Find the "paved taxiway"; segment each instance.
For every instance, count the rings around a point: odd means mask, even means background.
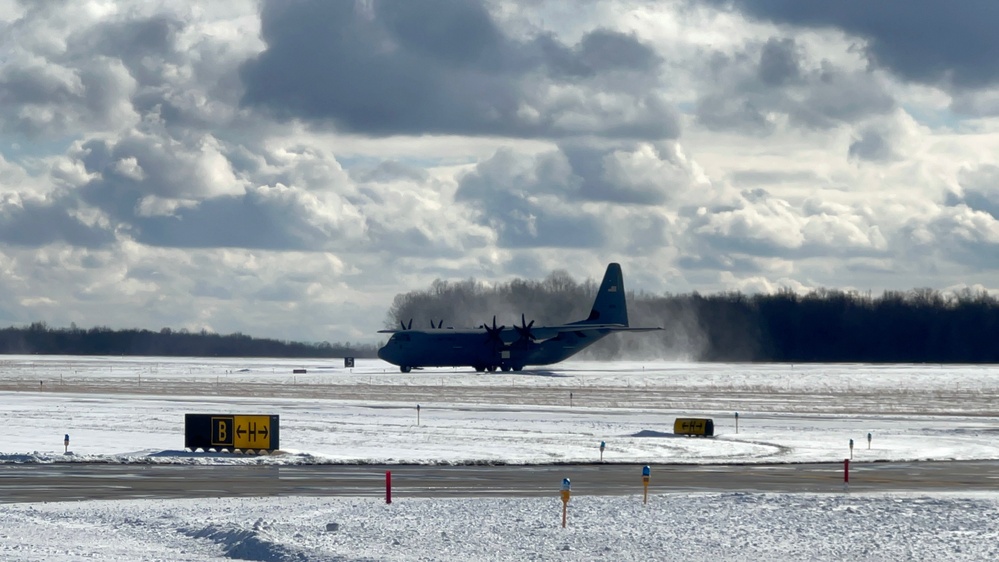
[[[380,496],[385,494],[385,471],[391,471],[394,498],[421,497],[557,496],[562,477],[570,477],[575,495],[622,495],[642,493],[641,466],[612,464],[513,466],[333,465],[254,466],[240,465],[129,465],[58,463],[54,464],[0,464],[0,502],[70,501],[100,499],[205,498],[240,496]],[[843,464],[695,465],[653,465],[650,493],[671,493],[688,491],[807,492],[843,492]],[[999,461],[952,461],[942,462],[851,463],[849,490],[866,492],[917,491],[999,491]]]

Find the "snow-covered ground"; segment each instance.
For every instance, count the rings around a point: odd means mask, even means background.
[[[446,368],[402,374],[383,362],[359,360],[352,370],[330,360],[107,358],[11,356],[0,359],[0,463],[87,461],[159,463],[513,462],[593,461],[599,458],[599,442],[606,442],[606,462],[663,463],[838,461],[849,455],[848,440],[855,441],[854,460],[999,459],[999,366],[735,365],[640,362],[569,362],[533,372],[484,374]],[[569,505],[569,528],[560,528],[561,505],[554,491],[552,498],[398,499],[391,506],[370,498],[283,498],[0,504],[0,560],[203,560],[229,557],[256,560],[547,560],[712,559],[739,554],[748,559],[993,560],[999,552],[999,494],[809,494],[703,493],[652,495],[646,507],[639,497],[593,497],[577,489]],[[281,455],[265,456],[190,454],[182,450],[184,413],[280,415]],[[674,419],[683,415],[714,418],[716,439],[675,438],[671,432]],[[63,455],[63,434],[71,434],[70,455]]]
[[[999,559],[999,502],[994,495],[981,497],[902,495],[889,496],[760,494],[728,494],[654,495],[645,506],[639,497],[572,497],[566,529],[561,528],[561,502],[554,498],[422,499],[399,500],[387,505],[374,499],[302,498],[95,501],[74,503],[0,505],[0,559],[58,561],[97,560],[324,560],[349,561],[374,560],[596,560],[619,561],[679,560],[684,561],[745,560],[986,561]]]
[[[178,463],[455,462],[500,461],[518,463],[598,460],[600,441],[606,442],[604,461],[633,463],[798,462],[838,461],[849,455],[849,440],[854,439],[855,460],[999,459],[999,367],[633,363],[568,362],[551,369],[520,373],[476,374],[467,370],[446,369],[403,374],[384,362],[359,360],[352,370],[330,360],[99,358],[16,356],[0,360],[0,421],[6,432],[0,444],[0,461],[57,460]],[[269,457],[201,457],[184,454],[184,413],[280,415],[280,455]],[[682,416],[714,418],[716,439],[674,438],[673,421]],[[63,435],[70,434],[72,457],[63,456]]]

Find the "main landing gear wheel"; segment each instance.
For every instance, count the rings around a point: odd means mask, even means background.
[[[402,366],[401,365],[400,370],[402,373],[410,373],[412,369],[412,367],[408,366]]]
[[[486,367],[480,365],[476,365],[472,367],[475,371],[476,372],[482,372],[486,371]]]

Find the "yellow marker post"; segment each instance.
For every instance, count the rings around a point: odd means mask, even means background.
[[[567,523],[567,505],[570,499],[571,493],[571,484],[569,478],[564,478],[561,487],[561,499],[563,503],[562,518],[562,527],[566,529]]]
[[[651,467],[647,465],[642,468],[642,476],[644,492],[643,495],[643,504],[647,504],[648,487],[650,482],[651,474]]]

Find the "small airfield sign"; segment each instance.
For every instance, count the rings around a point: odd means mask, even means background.
[[[263,415],[237,415],[185,414],[185,447],[192,450],[211,450],[271,451],[279,448],[279,416]]]

